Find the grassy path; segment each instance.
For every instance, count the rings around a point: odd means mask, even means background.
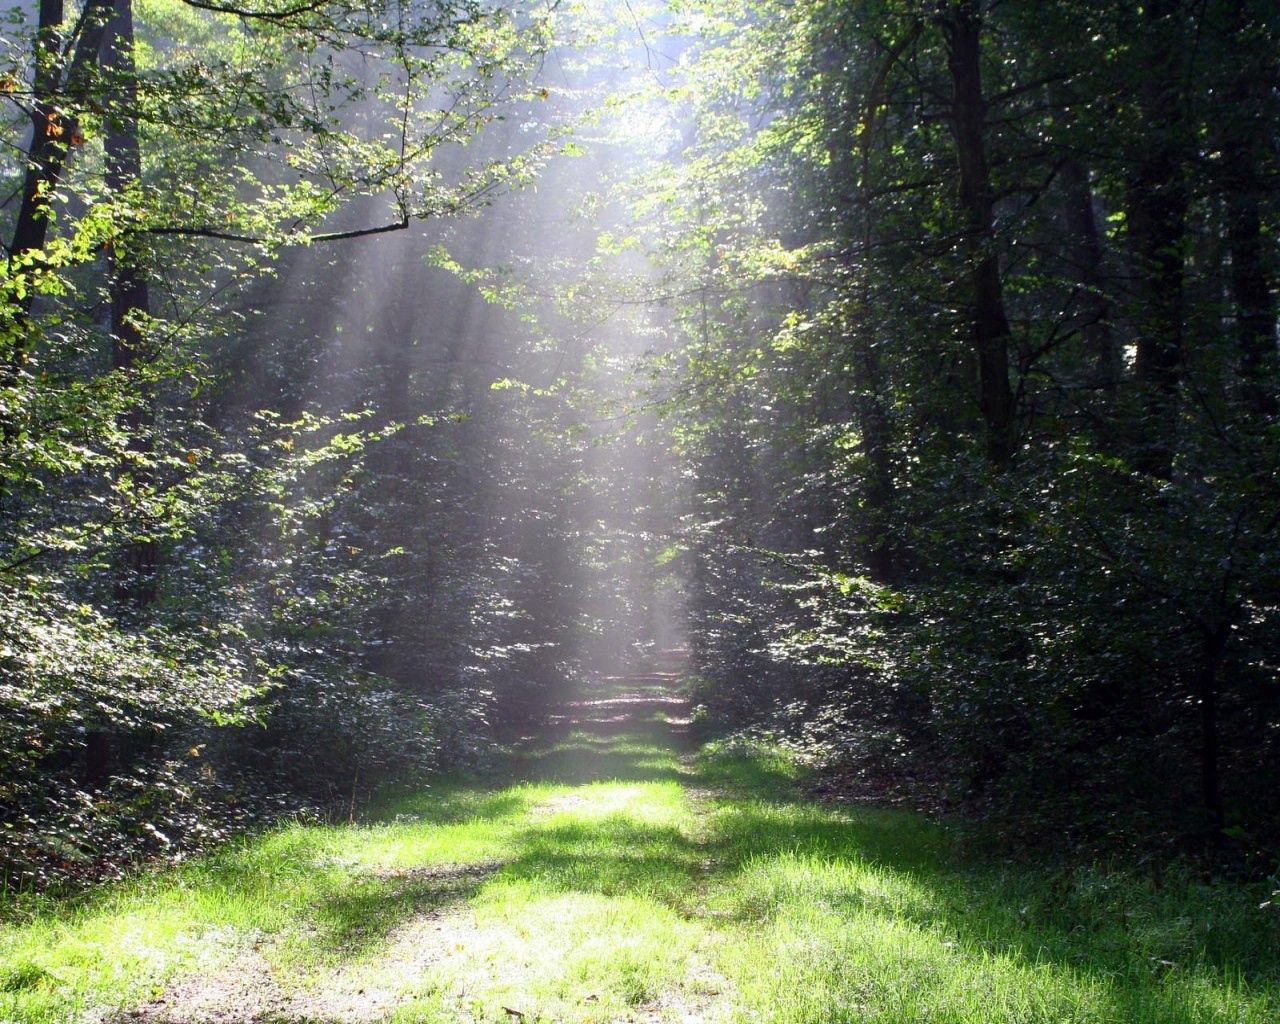
[[[681,702],[658,686],[639,686],[573,707],[563,729],[521,757],[508,787],[435,789],[396,803],[377,823],[283,828],[182,868],[104,891],[76,905],[11,905],[0,929],[0,1020],[292,1024],[307,1022],[611,1022],[615,1021],[952,1022],[1274,1023],[1280,1019],[1280,927],[1253,890],[1205,887],[1185,879],[1152,885],[1099,872],[1042,875],[1009,865],[972,865],[955,856],[941,830],[906,812],[829,808],[797,797],[787,760],[763,750],[688,755],[680,742]]]

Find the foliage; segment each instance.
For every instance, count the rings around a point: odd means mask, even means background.
[[[645,246],[667,275],[680,342],[657,361],[655,393],[685,467],[689,601],[701,699],[721,729],[757,722],[802,738],[871,793],[904,795],[969,811],[1017,842],[1215,852],[1260,868],[1275,845],[1277,451],[1274,280],[1274,106],[1250,84],[1274,70],[1275,13],[1263,5],[1163,4],[1128,10],[1077,0],[1048,4],[786,4],[681,4],[671,33],[687,47],[666,93],[680,96],[688,144],[632,177]]]
[[[552,36],[549,7],[475,3],[232,5],[88,0],[76,10],[45,0],[32,11],[11,11],[2,92],[11,154],[0,169],[13,191],[4,226],[9,255],[0,271],[0,689],[4,715],[0,769],[1,871],[19,886],[112,872],[139,854],[181,854],[284,811],[361,800],[374,785],[484,758],[490,697],[480,678],[389,679],[365,628],[378,613],[378,588],[393,584],[394,540],[356,538],[359,501],[386,469],[370,454],[389,445],[405,424],[353,398],[272,391],[269,361],[298,354],[273,344],[255,302],[301,251],[405,232],[420,220],[457,217],[530,180],[556,126],[516,147],[492,141],[504,120],[539,99],[531,77]],[[458,597],[466,615],[490,622],[470,601],[497,601],[484,580]],[[484,628],[462,639],[470,651],[486,651],[495,636]]]

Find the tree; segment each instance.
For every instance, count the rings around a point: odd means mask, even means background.
[[[180,0],[89,2],[67,18],[61,3],[42,3],[2,95],[32,126],[12,125],[10,174],[22,183],[11,206],[3,293],[0,590],[11,611],[0,631],[0,665],[7,683],[3,815],[17,829],[7,835],[8,872],[88,870],[105,849],[158,844],[144,828],[182,815],[183,792],[234,818],[215,762],[262,797],[270,787],[305,786],[262,769],[224,727],[259,720],[295,699],[334,709],[348,681],[347,707],[364,739],[332,766],[338,776],[361,764],[418,770],[440,750],[432,706],[379,680],[367,651],[349,648],[339,624],[368,596],[370,571],[327,559],[328,577],[303,571],[295,544],[309,551],[366,460],[365,447],[394,434],[393,424],[344,426],[364,414],[342,407],[273,414],[273,397],[226,373],[224,338],[238,334],[254,343],[242,294],[295,250],[400,234],[424,220],[457,216],[528,180],[545,151],[544,139],[491,141],[506,114],[538,101],[531,76],[551,35],[548,9],[476,3],[203,3]],[[268,595],[311,593],[293,609],[331,607],[336,626],[321,643]],[[207,419],[225,386],[240,390],[241,411],[212,430]],[[221,752],[202,766],[179,753],[212,744]],[[79,834],[71,846],[49,837]],[[187,562],[214,558],[205,571]]]
[[[717,305],[685,304],[682,347],[673,358],[673,433],[692,479],[693,625],[707,704],[725,726],[751,721],[811,739],[824,756],[900,786],[917,779],[1021,839],[1072,834],[1085,843],[1175,841],[1222,851],[1229,832],[1244,849],[1268,831],[1257,781],[1275,771],[1263,735],[1276,707],[1263,684],[1275,519],[1262,510],[1275,494],[1275,442],[1267,423],[1275,351],[1269,170],[1274,159],[1268,81],[1275,19],[1259,8],[1153,4],[1133,12],[1080,0],[1043,5],[947,4],[926,15],[915,5],[742,4],[689,24],[688,90],[696,139],[659,181],[726,197],[703,221],[674,203],[663,241],[673,275],[701,238],[715,239]]]

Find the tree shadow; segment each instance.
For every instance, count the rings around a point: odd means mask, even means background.
[[[1167,1024],[1188,1024],[1216,1018],[1205,1006],[1205,987],[1227,993],[1245,986],[1280,1009],[1280,928],[1221,905],[1207,889],[1188,879],[1177,889],[1156,893],[1143,879],[1097,872],[1044,868],[1018,863],[991,864],[964,856],[941,827],[892,810],[864,809],[840,810],[776,793],[763,800],[741,791],[723,802],[701,847],[716,864],[715,883],[725,891],[744,885],[750,872],[797,859],[834,868],[865,865],[890,881],[888,894],[868,893],[851,874],[810,882],[805,897],[840,915],[874,909],[882,897],[891,907],[882,912],[954,943],[956,950],[972,958],[975,975],[992,956],[1032,969],[1048,967],[1064,976],[1081,978],[1105,992],[1118,1020],[1158,1020]],[[765,919],[776,907],[767,897],[761,901],[739,900],[735,915],[740,920]]]
[[[688,894],[691,877],[697,873],[703,850],[674,826],[641,823],[621,814],[596,820],[534,827],[519,836],[515,856],[503,867],[498,877],[504,881],[520,881],[561,892],[582,892],[610,896],[637,896],[649,898],[679,909]]]
[[[313,950],[351,955],[366,953],[385,944],[396,928],[413,918],[447,912],[473,896],[500,867],[497,863],[451,865],[421,870],[408,870],[356,876],[329,890],[309,908],[314,927],[302,945]]]
[[[684,749],[679,725],[673,726],[669,720],[688,713],[688,699],[673,691],[670,678],[656,677],[618,677],[605,679],[580,699],[568,702],[557,713],[549,715],[540,737],[515,753],[512,763],[523,778],[571,785],[607,780],[642,782],[685,780],[687,775],[678,762],[678,751]]]
[[[528,827],[515,839],[516,854],[498,876],[565,890],[650,897],[692,917],[706,912],[696,904],[710,896],[723,897],[740,924],[769,913],[771,908],[732,897],[763,866],[798,858],[829,865],[865,865],[890,882],[892,919],[944,938],[956,956],[969,958],[976,979],[992,958],[1096,987],[1119,1020],[1148,1020],[1184,1024],[1210,1019],[1205,993],[1248,990],[1280,1006],[1280,928],[1219,907],[1222,900],[1186,879],[1178,891],[1155,892],[1142,878],[1106,873],[977,860],[964,855],[943,827],[895,810],[834,808],[800,796],[786,762],[747,756],[705,759],[692,769],[671,761],[672,729],[647,715],[666,706],[662,700],[633,700],[628,705],[644,719],[581,720],[529,756],[530,776],[572,784],[600,781],[681,781],[719,792],[707,829],[695,836],[621,815],[588,822]],[[834,872],[812,896],[834,914],[853,914],[875,909],[876,896]],[[604,700],[591,706],[612,711],[617,705]]]
[[[634,782],[638,783],[688,781],[688,774],[669,758],[654,750],[613,745],[597,746],[585,743],[570,742],[554,747],[531,759],[521,773],[522,777],[532,781],[560,785],[582,785],[602,781]]]
[[[371,824],[393,825],[418,822],[445,825],[497,820],[516,817],[528,809],[531,798],[529,794],[516,790],[480,791],[459,784],[439,788],[420,790],[410,793],[398,793],[385,798],[366,819]]]

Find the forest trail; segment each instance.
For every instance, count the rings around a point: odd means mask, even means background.
[[[941,830],[908,812],[820,805],[798,793],[793,762],[767,746],[742,744],[695,753],[687,738],[690,708],[667,675],[607,679],[514,755],[506,785],[442,787],[399,800],[370,824],[286,827],[180,869],[146,877],[78,906],[47,909],[1,930],[0,1019],[46,1023],[80,1020],[158,1024],[401,1024],[570,1022],[574,1024],[745,1021],[1020,1022],[1273,1022],[1280,1001],[1274,981],[1224,969],[1204,955],[1190,896],[1165,893],[1166,905],[1139,903],[1140,893],[1069,891],[1051,901],[1045,877],[963,866]],[[1247,962],[1227,947],[1222,962]]]

